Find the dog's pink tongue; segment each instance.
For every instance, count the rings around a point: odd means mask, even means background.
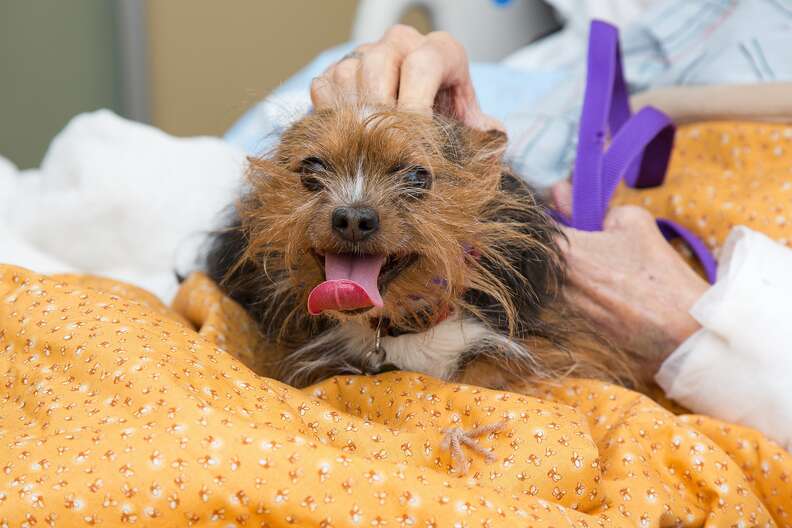
[[[308,302],[308,310],[310,314],[317,315],[326,310],[346,311],[375,306],[382,307],[383,301],[377,286],[378,277],[385,258],[380,256],[337,255],[325,254],[325,270],[326,280],[314,288],[309,295]]]

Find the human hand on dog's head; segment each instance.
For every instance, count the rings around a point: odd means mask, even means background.
[[[311,100],[317,109],[335,106],[339,100],[353,102],[362,98],[369,104],[377,106],[396,106],[401,110],[414,111],[430,115],[434,111],[457,119],[473,129],[504,131],[503,124],[481,112],[471,80],[467,55],[462,45],[446,32],[434,32],[423,35],[410,26],[398,25],[388,30],[378,42],[360,45],[356,50],[328,68],[322,75],[314,79],[311,86]]]
[[[665,359],[686,339],[700,327],[688,312],[709,286],[680,256],[663,237],[650,213],[644,209],[632,206],[614,207],[607,215],[602,232],[585,232],[565,227],[568,244],[562,244],[568,266],[568,298],[598,326],[615,345],[645,358],[652,377]],[[552,194],[557,208],[566,215],[571,215],[571,187],[568,181],[555,186]]]

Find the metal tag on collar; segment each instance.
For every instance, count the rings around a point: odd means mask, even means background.
[[[382,331],[382,320],[380,317],[375,330],[375,335],[373,347],[366,356],[366,361],[367,365],[366,372],[368,374],[376,374],[381,372],[386,355],[381,343]]]
[[[379,318],[375,332],[374,351],[373,349],[374,354],[378,355],[382,355],[381,339],[382,329],[382,324],[383,318]]]

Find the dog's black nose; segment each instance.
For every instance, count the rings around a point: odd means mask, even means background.
[[[375,210],[369,207],[339,207],[334,210],[332,214],[332,226],[336,233],[344,239],[353,242],[360,242],[366,239],[376,232],[379,228],[379,215]]]

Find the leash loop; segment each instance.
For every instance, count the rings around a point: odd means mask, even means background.
[[[578,137],[577,153],[572,180],[572,219],[567,219],[555,214],[564,223],[578,229],[588,231],[601,231],[612,195],[621,181],[633,188],[655,187],[663,183],[673,147],[675,127],[668,117],[656,108],[646,107],[633,115],[629,105],[629,95],[624,77],[617,29],[609,24],[596,20],[591,23],[588,48],[586,85]],[[714,283],[717,272],[717,263],[707,246],[689,230],[670,220],[657,218],[658,228],[667,240],[682,238],[701,264],[709,282]]]

